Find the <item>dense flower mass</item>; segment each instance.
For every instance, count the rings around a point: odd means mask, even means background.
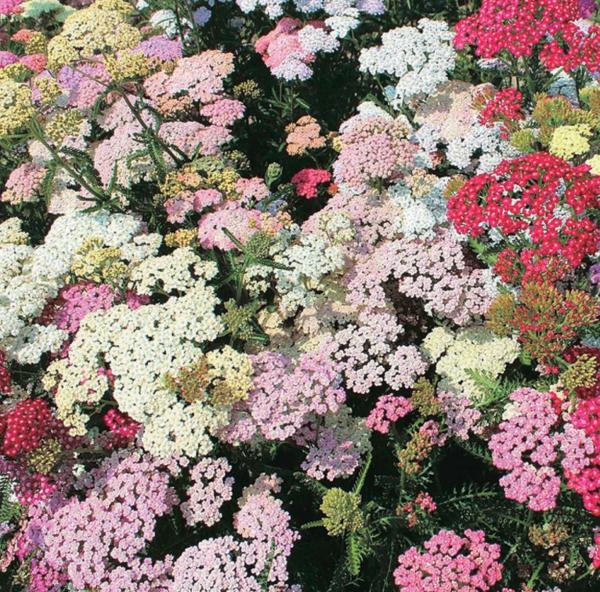
[[[482,0],[475,2],[328,0],[0,0],[0,591],[32,592],[597,592],[600,570],[600,21],[597,0]]]

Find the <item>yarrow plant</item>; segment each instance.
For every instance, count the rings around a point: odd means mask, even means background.
[[[499,592],[597,592],[600,566],[600,75],[598,7],[594,0],[483,0],[479,2],[332,0],[0,0],[0,589],[15,592]]]

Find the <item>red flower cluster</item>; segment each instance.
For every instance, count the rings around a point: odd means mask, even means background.
[[[69,435],[68,430],[62,422],[54,416],[48,403],[43,399],[27,399],[18,402],[11,410],[0,416],[0,453],[13,458],[24,454],[28,454],[39,448],[41,444],[48,439],[53,439],[59,442],[62,449],[70,449],[76,446],[82,439]]]
[[[499,91],[491,98],[486,102],[479,115],[479,119],[482,124],[491,127],[496,123],[502,123],[502,134],[506,139],[514,126],[514,122],[524,119],[524,115],[522,111],[522,103],[523,97],[521,92],[514,88],[510,87]]]
[[[11,390],[11,376],[6,364],[6,357],[5,352],[0,350],[0,394],[10,394]]]
[[[109,409],[106,413],[103,418],[104,423],[111,433],[116,437],[118,445],[126,445],[133,441],[139,430],[140,424],[132,419],[126,414],[117,409]]]
[[[467,45],[475,46],[476,55],[485,58],[494,58],[505,50],[515,57],[530,56],[537,44],[544,41],[546,35],[555,35],[568,22],[579,18],[579,0],[484,0],[479,12],[458,22],[456,26],[455,46],[460,49]]]
[[[10,457],[15,457],[23,453],[29,453],[36,449],[47,434],[53,418],[50,408],[46,401],[42,399],[29,399],[18,402],[14,408],[5,415],[0,417],[0,433],[2,437],[1,452]]]
[[[291,181],[295,188],[297,194],[302,197],[309,199],[315,198],[318,194],[318,185],[329,183],[331,180],[331,173],[323,169],[311,169],[307,168],[301,170],[292,177]]]
[[[501,163],[492,173],[480,174],[467,181],[448,202],[448,216],[460,233],[478,238],[487,232],[504,246],[497,259],[495,270],[505,282],[513,283],[544,280],[552,282],[562,278],[581,264],[585,257],[596,252],[600,244],[600,230],[588,214],[600,204],[600,177],[591,175],[587,165],[573,166],[560,158],[544,153],[535,153]]]
[[[561,30],[560,34],[543,48],[540,54],[540,58],[543,64],[550,70],[561,67],[567,72],[571,72],[580,67],[584,67],[592,74],[600,74],[600,27],[592,25],[587,32],[570,22]]]
[[[567,474],[567,485],[582,496],[584,507],[595,516],[600,516],[600,397],[579,401],[576,411],[573,414],[571,421],[575,427],[583,430],[594,443],[594,455],[591,459],[591,464],[577,474]]]

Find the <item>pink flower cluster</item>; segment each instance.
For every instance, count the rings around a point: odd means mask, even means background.
[[[579,463],[565,467],[568,487],[580,494],[585,508],[595,516],[600,516],[600,395],[590,399],[579,401],[576,409],[571,418],[573,428],[584,433],[589,444],[589,466]]]
[[[284,440],[293,436],[314,414],[322,416],[329,412],[335,413],[346,399],[346,394],[341,385],[341,378],[337,365],[320,352],[303,354],[296,362],[282,354],[266,351],[253,357],[254,372],[253,387],[245,403],[257,428],[265,438],[272,440]]]
[[[19,56],[9,51],[0,51],[0,69],[8,65],[18,63],[30,69],[33,73],[38,74],[45,69],[47,61],[45,54],[41,53],[30,54]]]
[[[187,490],[188,501],[182,503],[180,507],[186,523],[191,526],[201,523],[210,527],[217,523],[221,518],[221,506],[227,501],[232,500],[234,478],[226,476],[231,472],[231,466],[226,458],[203,458],[193,468],[190,475],[193,483]]]
[[[303,46],[299,34],[304,25],[298,18],[284,17],[279,21],[274,29],[257,40],[255,44],[255,49],[262,58],[264,63],[275,76],[288,80],[307,80],[312,74],[312,68],[308,65],[315,61],[316,55],[308,49]],[[310,21],[306,24],[316,28],[324,28],[324,24],[320,21]]]
[[[402,592],[487,592],[501,579],[503,567],[499,561],[500,555],[500,546],[486,542],[484,531],[465,530],[463,537],[451,530],[441,530],[424,543],[423,553],[413,546],[398,558],[399,565],[394,572],[394,581]]]
[[[374,407],[369,414],[366,420],[366,426],[373,430],[383,434],[388,434],[391,425],[412,411],[413,407],[410,401],[404,397],[389,394],[379,397]]]
[[[204,540],[194,547],[186,549],[175,563],[173,589],[179,592],[227,592],[234,590],[241,592],[256,592],[265,589],[260,582],[264,576],[269,592],[284,590],[292,592],[298,589],[288,586],[287,560],[299,535],[290,528],[290,515],[282,509],[281,501],[273,496],[279,489],[279,481],[263,475],[254,484],[245,490],[240,502],[240,509],[234,518],[234,526],[242,541],[229,535]]]
[[[156,58],[163,62],[172,61],[177,61],[183,57],[183,47],[180,39],[170,39],[163,35],[154,35],[139,43],[132,51],[135,53],[141,53],[150,58]]]
[[[393,180],[406,170],[412,167],[418,147],[406,138],[410,129],[405,121],[377,115],[356,117],[344,123],[340,128],[342,149],[333,167],[336,182],[345,184],[356,189],[362,189],[376,182]]]
[[[243,207],[237,202],[227,202],[202,217],[198,224],[198,236],[200,244],[204,249],[218,248],[224,250],[231,250],[237,248],[235,244],[222,230],[227,229],[239,242],[244,243],[254,234],[262,228],[264,219],[266,215],[255,209],[248,209]]]
[[[472,402],[467,396],[455,393],[445,392],[438,392],[437,399],[444,415],[448,430],[451,435],[463,440],[468,440],[470,433],[480,434],[484,427],[478,424],[482,415],[480,411],[472,406]]]
[[[373,252],[359,259],[349,282],[348,302],[374,309],[385,307],[386,299],[384,284],[393,278],[397,281],[397,292],[407,297],[423,300],[426,312],[447,318],[462,326],[487,310],[495,294],[490,285],[489,275],[486,270],[474,269],[467,261],[462,246],[453,233],[445,229],[439,229],[434,240],[407,239],[385,242]]]
[[[348,387],[358,394],[367,394],[372,387],[384,384],[388,370],[388,358],[393,355],[398,337],[403,331],[395,315],[387,311],[380,311],[376,309],[369,309],[359,316],[356,323],[350,323],[336,332],[332,339],[333,357],[339,363]],[[413,356],[415,365],[409,368],[405,378],[409,379],[420,365],[421,356]],[[395,370],[389,375],[394,381],[398,378]],[[410,359],[406,361],[411,364]]]
[[[63,287],[56,298],[47,303],[39,320],[45,324],[54,324],[59,328],[71,334],[76,333],[85,317],[92,312],[109,309],[116,304],[124,301],[133,310],[149,302],[149,297],[137,294],[131,290],[127,290],[123,293],[113,287],[106,284],[95,284],[91,282],[81,282]],[[64,346],[69,346],[67,341]]]
[[[27,162],[14,169],[9,176],[5,184],[5,189],[0,197],[0,200],[13,204],[17,204],[36,201],[41,197],[40,192],[42,184],[47,172],[45,168],[38,164]]]
[[[81,500],[74,496],[52,515],[44,526],[43,539],[39,552],[43,552],[43,560],[57,572],[65,574],[75,588],[95,588],[104,592],[118,592],[123,582],[149,580],[164,581],[170,571],[170,561],[151,563],[143,555],[146,544],[153,539],[157,519],[170,511],[177,502],[175,491],[169,486],[170,472],[164,464],[143,453],[125,451],[114,454],[88,475],[86,496]]]
[[[589,455],[592,450],[589,441],[581,430],[566,426],[562,431],[557,424],[559,419],[553,403],[553,394],[524,387],[513,392],[509,398],[511,403],[508,409],[509,418],[500,423],[498,430],[490,439],[488,445],[491,452],[493,464],[498,468],[509,472],[499,480],[504,490],[506,497],[525,504],[534,511],[545,511],[554,508],[560,490],[561,480],[554,466],[558,458],[559,446],[564,455],[562,462],[563,469],[581,471],[589,462]]]
[[[294,186],[296,193],[301,197],[308,199],[312,199],[318,196],[318,186],[329,183],[331,180],[331,173],[322,169],[313,169],[307,168],[299,171],[292,177],[291,182]]]
[[[98,98],[105,91],[105,85],[110,82],[110,77],[102,63],[88,62],[75,67],[65,66],[60,69],[56,76],[56,80],[67,97],[68,104],[85,112],[89,111],[93,106]],[[40,76],[45,76],[44,72]]]
[[[23,11],[21,5],[23,0],[0,0],[0,15],[8,16],[13,14],[17,14]]]

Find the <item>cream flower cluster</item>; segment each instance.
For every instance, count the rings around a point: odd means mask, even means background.
[[[146,259],[131,270],[130,277],[130,287],[142,295],[150,295],[159,290],[163,293],[170,294],[177,292],[186,292],[195,285],[198,277],[208,280],[212,279],[218,272],[215,262],[204,262],[196,255],[191,247],[178,248],[170,254]]]
[[[425,355],[432,363],[436,363],[436,372],[442,378],[437,386],[439,390],[467,397],[474,402],[481,398],[483,394],[481,390],[469,375],[469,370],[475,370],[484,373],[493,378],[500,376],[505,370],[508,364],[512,363],[518,356],[520,349],[516,339],[507,337],[498,337],[484,327],[472,326],[461,330],[455,333],[445,327],[438,327],[432,330],[423,341],[422,350]]]
[[[164,380],[166,371],[173,373],[186,366],[192,365],[202,353],[200,346],[215,339],[224,327],[214,311],[219,301],[212,288],[200,277],[184,296],[170,298],[163,304],[149,304],[133,310],[124,304],[90,314],[85,318],[69,350],[69,359],[54,362],[49,368],[46,384],[49,388],[56,380],[56,402],[59,416],[71,429],[73,433],[85,433],[86,415],[82,407],[99,401],[112,385],[112,395],[122,411],[144,426],[142,444],[152,454],[163,457],[175,454],[194,456],[205,454],[213,447],[208,434],[224,424],[227,418],[227,409],[207,408],[202,402],[186,403],[178,399],[176,394],[167,388]],[[98,368],[99,360],[103,360],[110,370],[111,380]]]

